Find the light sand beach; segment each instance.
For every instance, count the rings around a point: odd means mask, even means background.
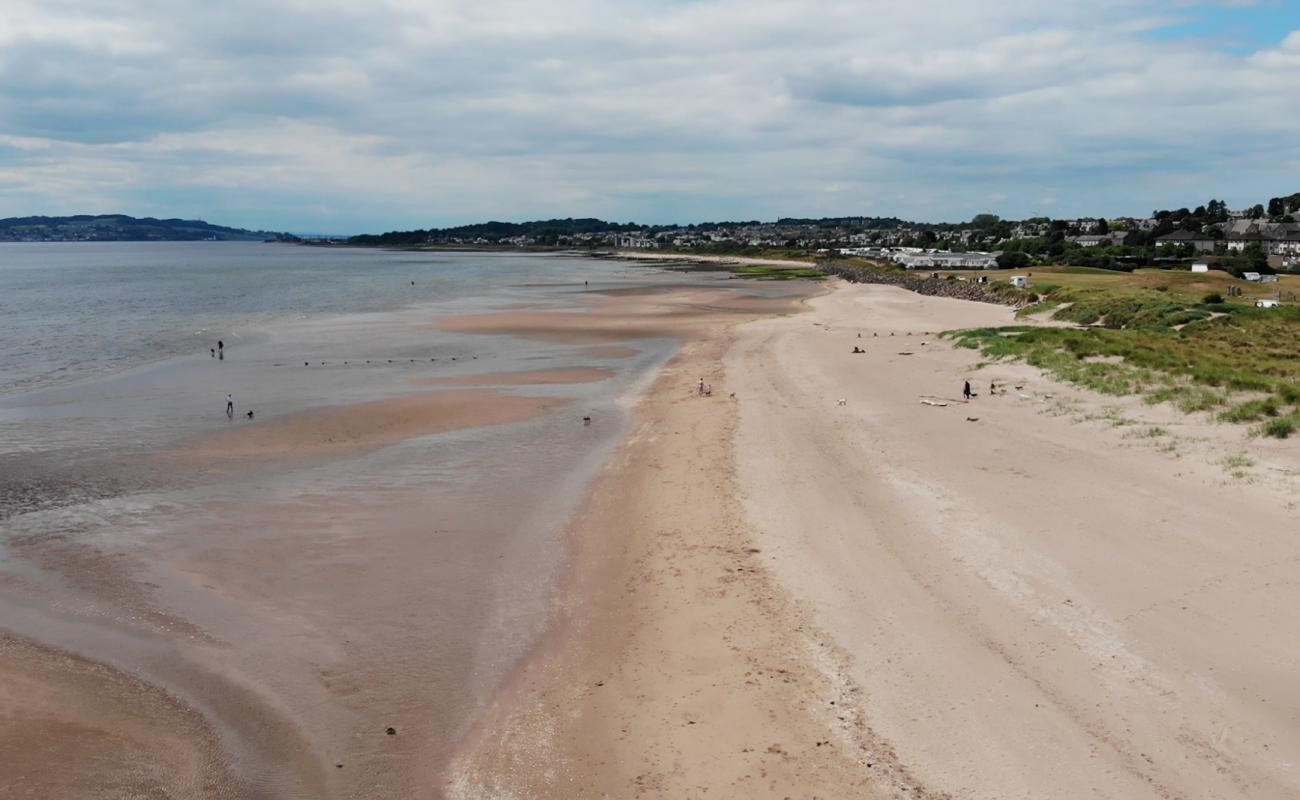
[[[1287,798],[1300,794],[1297,668],[1297,460],[1293,449],[1246,440],[1245,431],[1130,403],[1120,409],[1015,364],[977,368],[977,356],[933,335],[944,328],[1011,323],[1010,308],[914,295],[891,287],[839,285],[800,313],[745,325],[703,328],[636,405],[634,431],[600,479],[574,533],[578,550],[561,622],[459,754],[448,790],[453,797],[1242,797]],[[1176,427],[1181,450],[1127,435],[1144,416]],[[1247,475],[1224,466],[1223,457],[1247,449],[1255,459]],[[714,385],[712,398],[692,393],[699,375]],[[969,377],[979,396],[963,404],[960,386]],[[1007,394],[987,395],[989,379],[1007,386]]]

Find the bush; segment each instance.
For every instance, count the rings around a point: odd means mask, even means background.
[[[997,261],[1000,268],[1007,269],[1014,269],[1028,267],[1031,263],[1031,259],[1026,253],[1019,251],[1007,251],[997,256]]]
[[[1266,436],[1282,439],[1288,438],[1296,429],[1296,425],[1295,420],[1291,417],[1280,417],[1269,421],[1261,427],[1261,433]]]
[[[1270,398],[1266,399],[1247,401],[1221,413],[1219,419],[1226,422],[1236,423],[1256,421],[1265,417],[1278,417],[1279,410],[1275,402]]]
[[[1223,297],[1220,293],[1212,292],[1213,293],[1206,294],[1202,300],[1202,304],[1213,305],[1222,304],[1225,302]]]

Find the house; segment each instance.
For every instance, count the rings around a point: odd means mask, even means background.
[[[1300,255],[1300,226],[1295,223],[1263,223],[1251,221],[1249,225],[1242,225],[1242,221],[1236,221],[1225,226],[1227,249],[1232,252],[1242,252],[1253,243],[1257,243],[1264,252],[1271,255]]]
[[[1082,247],[1091,247],[1100,245],[1107,246],[1120,246],[1127,247],[1136,246],[1139,235],[1132,231],[1113,231],[1106,234],[1089,234],[1070,237],[1066,239]]]
[[[1277,307],[1280,305],[1279,301],[1271,299],[1259,299],[1255,301],[1255,306],[1258,308],[1272,308]]]
[[[955,253],[944,251],[931,251],[929,252],[900,252],[893,257],[896,262],[908,269],[928,268],[949,269],[996,269],[998,265],[995,255],[987,253]]]
[[[1196,273],[1206,273],[1210,270],[1208,264],[1204,263],[1195,263],[1191,265],[1191,272]]]
[[[1009,280],[1012,285],[1019,288],[1028,288],[1029,284],[1029,278],[1026,276],[1012,276]]]
[[[1156,239],[1157,246],[1178,246],[1190,244],[1198,252],[1214,252],[1216,240],[1207,234],[1184,230],[1177,230]]]
[[[1277,275],[1273,274],[1262,274],[1258,280],[1262,283],[1278,283],[1279,279]]]
[[[1261,274],[1257,272],[1243,272],[1241,277],[1245,280],[1255,282],[1259,282],[1261,278]]]
[[[1267,251],[1267,245],[1271,238],[1264,233],[1257,225],[1250,225],[1246,230],[1242,231],[1233,230],[1226,235],[1226,246],[1229,252],[1243,252],[1251,243],[1256,243]]]

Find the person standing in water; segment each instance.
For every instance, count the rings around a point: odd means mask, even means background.
[[[224,360],[224,345],[223,341],[219,340],[217,348],[219,360]]]
[[[228,393],[226,396],[226,413],[229,418],[233,418],[234,405],[233,404],[233,395]]]

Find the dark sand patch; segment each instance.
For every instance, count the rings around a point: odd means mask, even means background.
[[[217,740],[200,715],[161,692],[106,665],[40,647],[16,638],[0,635],[0,765],[0,796],[43,798],[133,798],[210,796],[210,787],[223,786],[237,796],[249,790],[231,772]]]
[[[306,411],[199,437],[184,445],[163,453],[161,457],[190,462],[205,462],[221,460],[295,458],[335,455],[385,447],[413,437],[467,428],[516,422],[538,417],[568,402],[558,398],[517,396],[486,390],[466,390],[423,393],[376,401]]]
[[[445,317],[433,324],[437,329],[454,332],[507,335],[552,342],[595,345],[661,336],[682,336],[720,322],[737,321],[747,316],[780,313],[793,309],[800,299],[817,288],[800,286],[785,296],[761,296],[744,289],[701,289],[655,290],[594,298],[587,310],[574,312],[513,311]]]
[[[557,368],[527,371],[503,372],[416,380],[412,382],[418,385],[441,386],[486,386],[509,385],[551,385],[592,383],[609,379],[616,374],[613,369],[592,367],[577,367],[573,368]]]

